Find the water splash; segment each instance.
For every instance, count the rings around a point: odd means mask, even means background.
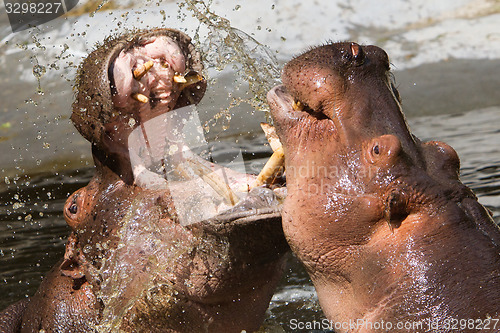
[[[188,0],[179,5],[181,9],[185,6],[198,20],[201,24],[206,26],[209,30],[206,40],[200,44],[206,67],[215,69],[220,72],[229,67],[235,71],[236,80],[235,84],[237,89],[244,85],[248,85],[248,97],[232,97],[229,105],[222,109],[212,118],[216,121],[222,117],[230,122],[230,110],[244,103],[248,103],[253,109],[268,112],[269,108],[266,99],[267,93],[271,88],[280,83],[280,67],[273,51],[244,32],[232,26],[229,20],[219,16],[210,9],[211,2],[206,3],[202,0]],[[199,40],[199,36],[195,36],[195,40]]]
[[[103,302],[104,308],[102,315],[102,319],[97,327],[97,332],[114,332],[119,331],[123,321],[131,309],[151,294],[163,290],[169,290],[172,295],[161,295],[168,298],[165,302],[175,302],[175,292],[169,280],[169,273],[182,255],[190,252],[193,247],[192,243],[184,239],[178,239],[162,218],[160,208],[154,209],[148,209],[144,204],[144,198],[139,196],[132,201],[117,235],[119,240],[117,247],[110,251],[110,256],[103,261],[99,274],[102,278],[102,283],[97,295]],[[107,242],[95,246],[107,247]]]
[[[219,85],[217,72],[225,74],[231,70],[234,78],[231,87],[227,88],[228,101],[218,106],[209,122],[214,126],[222,121],[223,129],[228,129],[232,111],[243,104],[248,104],[253,110],[266,111],[266,116],[269,110],[266,100],[266,94],[274,86],[279,83],[280,67],[273,51],[246,33],[232,26],[229,20],[218,15],[210,9],[211,1],[195,0],[189,0],[184,2],[179,2],[177,18],[182,22],[193,16],[199,23],[199,28],[195,31],[193,40],[202,53],[207,72],[213,71],[214,75],[207,77],[212,85]],[[72,49],[64,41],[57,45],[52,45],[52,38],[37,28],[30,30],[28,40],[18,44],[24,51],[29,52],[32,63],[32,74],[35,78],[37,83],[37,94],[42,95],[44,89],[42,79],[52,80],[55,76],[60,74],[67,81],[71,81],[76,71],[77,65],[73,60],[81,55],[79,51],[67,52]],[[124,11],[136,7],[133,3],[124,6],[113,4],[111,0],[102,0],[86,14],[90,18],[97,18],[96,14],[110,4],[120,10],[124,10],[121,15],[113,16],[113,20],[116,24],[114,30],[117,36],[134,26],[144,26],[144,19],[148,14],[147,10],[143,8],[132,11]],[[83,31],[72,33],[68,38],[82,37],[86,39],[91,26],[87,24]],[[145,0],[149,5],[157,7],[167,2],[162,0]],[[159,25],[167,25],[168,17],[164,9],[158,12],[164,18]],[[200,27],[207,28],[209,32],[200,37],[199,33]],[[77,24],[72,17],[65,17],[69,24]],[[203,129],[208,130],[208,122]],[[144,15],[137,15],[140,11]],[[240,10],[236,6],[234,10]],[[135,24],[134,19],[138,20]]]

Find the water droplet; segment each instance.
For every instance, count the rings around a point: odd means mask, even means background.
[[[90,253],[91,249],[92,251],[92,247],[88,244],[84,246],[83,251],[83,252],[87,254]]]
[[[15,210],[16,210],[25,206],[25,204],[23,203],[17,202],[15,203],[14,203],[12,207],[14,211]]]
[[[33,74],[36,78],[40,78],[46,73],[46,69],[45,67],[38,64],[37,64],[33,66]]]
[[[174,145],[170,146],[168,154],[170,155],[174,155],[178,150],[178,146],[177,145]]]
[[[133,128],[135,126],[136,122],[137,121],[133,118],[129,118],[129,119],[128,123],[129,127]]]

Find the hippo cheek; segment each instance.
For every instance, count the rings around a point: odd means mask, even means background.
[[[314,153],[315,147],[324,146],[325,141],[331,143],[339,138],[333,121],[322,114],[314,112],[308,107],[298,106],[293,97],[288,92],[286,87],[282,85],[274,88],[269,91],[267,98],[278,136],[285,149],[285,157],[290,158],[292,154],[299,155]],[[334,150],[333,145],[328,146]]]

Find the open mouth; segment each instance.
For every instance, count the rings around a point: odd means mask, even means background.
[[[279,85],[270,90],[268,94],[268,101],[271,106],[273,110],[278,110],[287,114],[287,116],[292,118],[304,116],[306,114],[307,114],[319,120],[329,118],[324,113],[313,109],[305,102],[296,97],[289,93],[286,85]]]
[[[303,111],[309,113],[314,113],[314,112],[306,103],[302,102],[296,98],[294,98],[292,105],[293,110],[298,111]]]
[[[146,121],[155,115],[170,111],[178,107],[178,100],[188,100],[181,104],[197,104],[203,96],[206,84],[205,79],[197,70],[191,67],[188,61],[189,54],[185,54],[178,42],[167,35],[152,35],[141,39],[119,53],[109,68],[109,74],[113,103],[122,115],[127,114],[137,121]]]

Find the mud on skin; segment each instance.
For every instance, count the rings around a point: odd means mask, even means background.
[[[267,95],[277,132],[284,147],[288,195],[283,206],[283,229],[292,249],[304,264],[316,288],[320,303],[328,319],[341,323],[362,319],[368,322],[424,322],[440,325],[437,329],[424,325],[419,331],[452,331],[444,326],[447,320],[500,318],[500,232],[486,209],[478,203],[476,196],[459,179],[459,159],[453,148],[440,141],[423,142],[411,134],[401,110],[401,101],[391,75],[387,53],[375,46],[361,46],[355,43],[332,43],[312,49],[285,64],[282,76],[283,85],[273,88]],[[352,330],[356,332],[372,332],[365,325]],[[466,328],[460,331],[476,331]]]
[[[284,269],[284,254],[289,250],[281,227],[280,202],[268,188],[258,188],[252,191],[233,208],[205,221],[183,226],[179,222],[169,189],[160,182],[149,187],[141,186],[131,165],[127,138],[133,130],[148,120],[171,110],[200,102],[207,84],[202,77],[202,63],[188,36],[176,30],[160,29],[137,32],[107,40],[87,57],[80,67],[76,84],[77,92],[71,119],[78,130],[91,143],[96,169],[95,175],[88,185],[72,194],[64,206],[64,216],[72,231],[67,243],[64,258],[48,273],[37,292],[30,300],[17,303],[0,313],[0,332],[64,331],[69,332],[113,331],[138,332],[235,332],[257,330],[260,326],[272,295]],[[256,177],[226,170],[230,185],[234,188]],[[188,189],[182,193],[188,198],[197,191]],[[210,187],[202,184],[197,188],[211,191]]]

